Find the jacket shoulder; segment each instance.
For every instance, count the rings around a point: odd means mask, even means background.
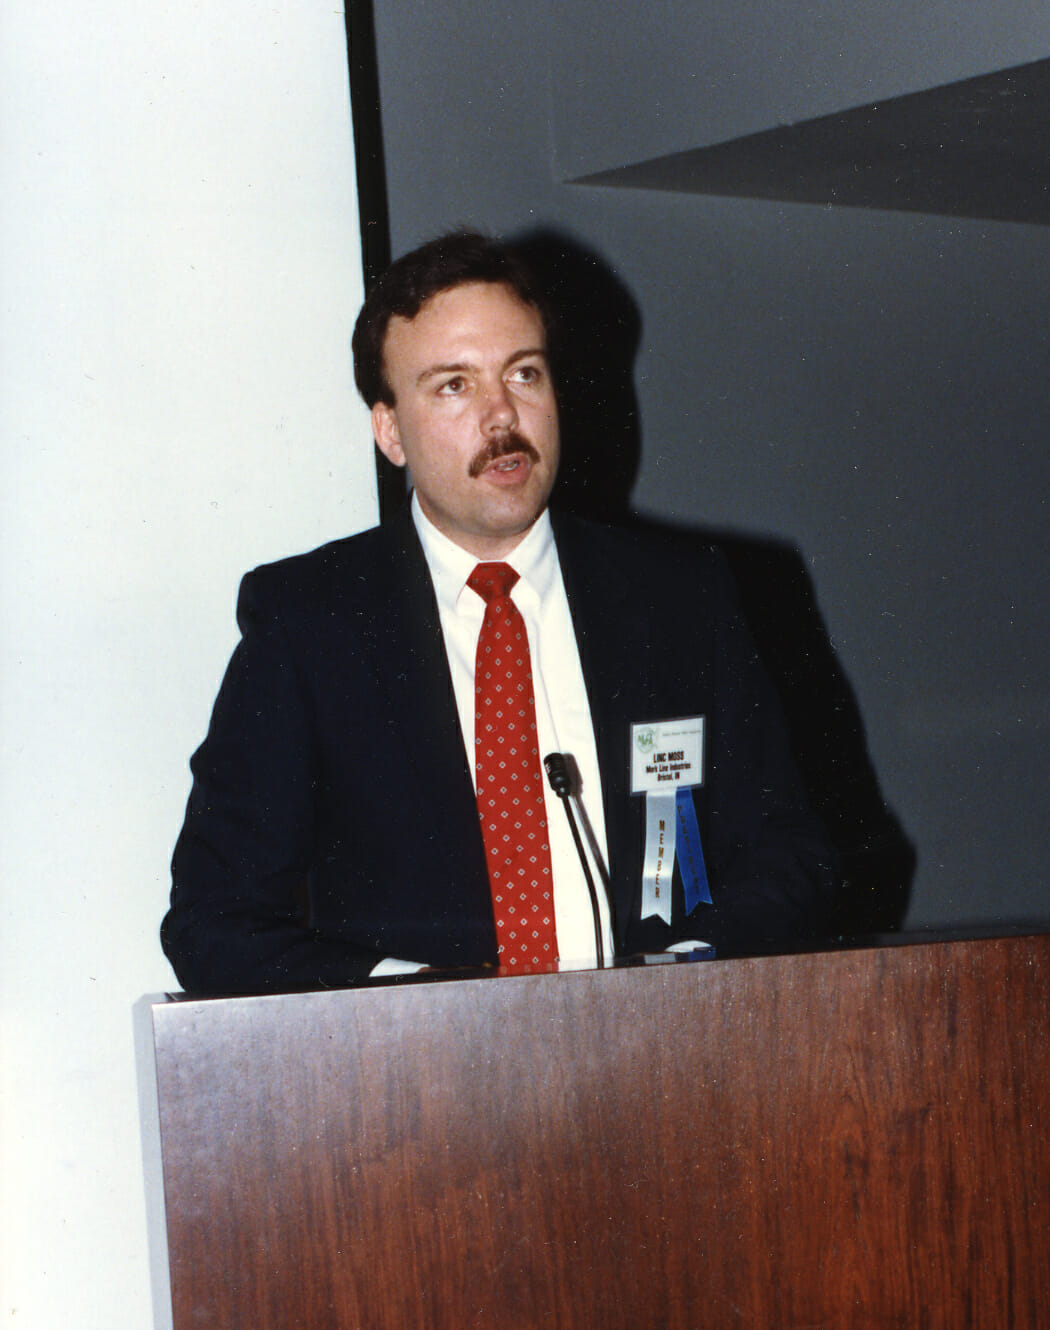
[[[648,588],[648,596],[659,595],[659,589],[689,587],[693,594],[708,591],[724,592],[731,581],[725,557],[720,550],[702,537],[664,526],[643,522],[622,526],[607,525],[559,514],[553,522],[562,564],[587,581],[607,582],[614,579],[623,587]]]
[[[247,612],[254,616],[286,618],[338,612],[356,604],[369,603],[390,594],[389,582],[405,553],[403,540],[389,527],[374,527],[360,533],[327,543],[315,549],[256,567],[242,579],[238,604],[239,616]]]
[[[276,590],[285,586],[298,588],[325,583],[334,573],[346,571],[358,566],[366,566],[374,559],[383,542],[384,528],[374,527],[362,532],[326,543],[314,549],[259,565],[245,575],[245,580],[268,590]]]

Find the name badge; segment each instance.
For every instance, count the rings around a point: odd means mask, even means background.
[[[703,785],[704,716],[654,723],[639,723],[631,726],[631,788],[633,794],[664,793],[675,786],[690,787]]]
[[[646,843],[643,870],[641,919],[656,915],[670,925],[672,912],[672,884],[679,830],[683,841],[680,862],[687,916],[702,902],[712,903],[691,789],[704,783],[704,716],[637,724],[631,726],[631,793],[646,795]]]

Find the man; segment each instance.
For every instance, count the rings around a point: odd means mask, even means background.
[[[710,941],[720,955],[765,950],[814,934],[833,885],[827,847],[799,789],[776,704],[741,623],[728,576],[714,551],[669,550],[646,539],[548,513],[558,466],[559,434],[544,298],[515,252],[483,237],[458,232],[424,246],[394,264],[365,302],[354,336],[355,371],[380,449],[414,481],[412,505],[385,526],[255,571],[242,584],[238,615],[243,635],[223,683],[207,738],[193,760],[194,785],[173,862],[172,906],[161,930],[165,949],[184,987],[198,991],[258,991],[338,985],[405,967],[498,965],[511,972],[594,961],[598,952],[630,954]],[[584,856],[597,887],[597,922],[579,853],[537,760],[553,749],[570,755]]]

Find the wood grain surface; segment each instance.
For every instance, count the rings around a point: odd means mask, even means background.
[[[1050,938],[1038,936],[560,975],[417,983],[318,994],[158,1003],[154,1015],[175,1330],[330,1330],[474,1327],[689,1330],[705,1327],[1050,1327]]]

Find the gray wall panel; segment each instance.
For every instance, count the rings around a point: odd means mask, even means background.
[[[902,214],[572,186],[558,183],[552,114],[583,115],[591,6],[561,7],[549,28],[542,12],[525,20],[501,3],[479,12],[438,0],[408,17],[405,5],[379,0],[376,13],[393,251],[398,252],[461,220],[507,234],[545,225],[575,237],[615,271],[641,310],[641,339],[633,378],[640,420],[640,464],[631,499],[637,512],[796,552],[814,583],[818,608],[864,721],[875,774],[918,854],[909,925],[1049,919],[1050,805],[1047,546],[1050,229]],[[978,68],[981,42],[987,42],[990,65],[1046,53],[1021,50],[1028,30],[1045,27],[1045,10],[1015,5],[971,15],[944,60]],[[618,141],[622,105],[634,102],[645,121],[649,74],[625,63],[612,96],[592,99],[590,137]],[[663,40],[665,71],[674,69],[678,43],[649,8],[649,24]],[[895,21],[899,5],[865,5],[867,27]],[[767,52],[765,66],[776,71],[780,53]],[[948,5],[926,18],[948,21]]]
[[[552,0],[550,38],[552,75],[556,93],[553,127],[558,179],[566,179],[819,116],[1050,56],[1050,9],[1024,0],[1005,0],[1001,3],[962,3],[958,0],[851,0],[814,0],[804,5],[752,0],[700,5],[684,0],[643,5],[609,5],[600,0]]]

